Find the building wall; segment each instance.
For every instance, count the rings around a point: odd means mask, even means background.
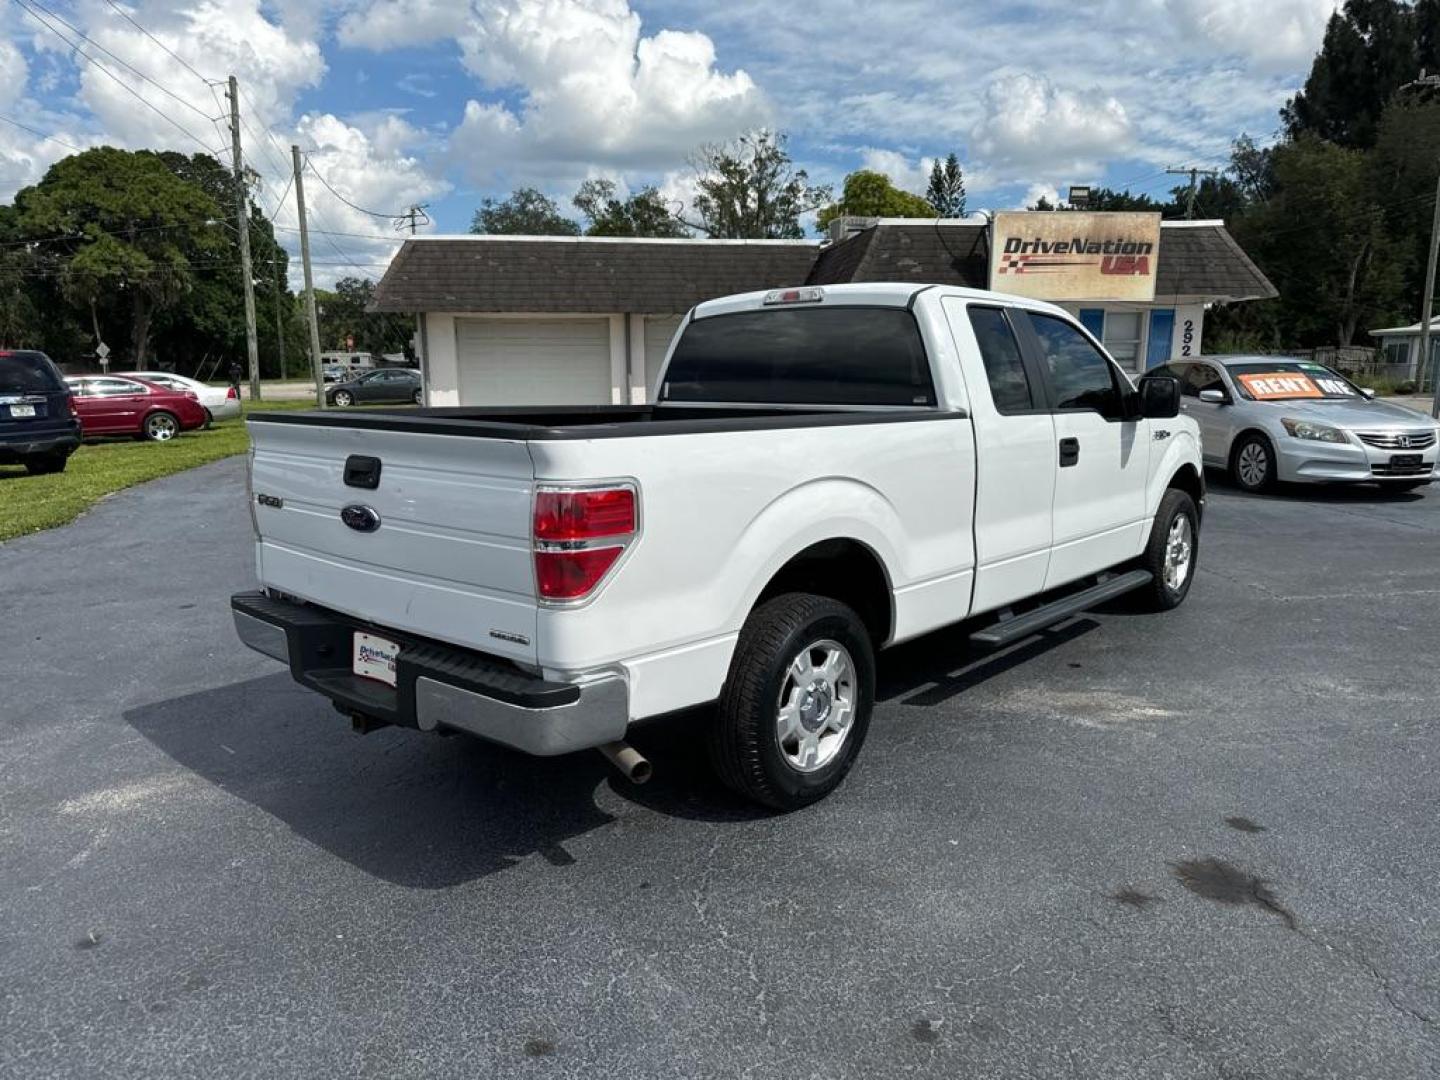
[[[1141,314],[1137,358],[1134,373],[1141,374],[1147,367],[1166,361],[1201,355],[1205,308],[1201,302],[1159,302],[1148,304],[1101,302],[1067,302],[1061,306],[1086,324],[1094,332],[1097,320],[1092,313],[1099,311],[1104,315],[1097,336],[1109,346],[1113,341],[1109,330],[1120,322],[1107,317],[1113,313],[1137,313]],[[1153,334],[1152,315],[1156,311],[1173,312],[1173,323],[1164,352],[1157,347],[1153,356],[1151,351]]]

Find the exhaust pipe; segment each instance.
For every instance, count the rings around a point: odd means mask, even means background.
[[[653,774],[653,765],[626,742],[617,740],[597,746],[597,750],[629,781],[638,785],[648,782]]]

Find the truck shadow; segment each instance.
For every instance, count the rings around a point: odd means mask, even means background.
[[[324,700],[294,684],[286,671],[134,708],[124,714],[132,728],[174,760],[217,787],[284,823],[293,833],[372,876],[406,888],[443,889],[503,871],[536,854],[561,869],[576,861],[564,845],[616,820],[600,803],[618,798],[662,815],[709,822],[747,822],[772,815],[724,790],[709,769],[702,732],[709,710],[690,709],[635,726],[630,741],[655,764],[655,778],[645,786],[629,785],[595,752],[539,759],[463,736],[449,738],[391,727],[360,738]],[[878,701],[930,708],[1098,626],[1082,618],[1000,653],[976,652],[961,630],[939,633],[880,655]]]
[[[669,816],[712,821],[747,821],[767,815],[726,792],[710,774],[694,724],[705,722],[698,710],[667,717],[636,729],[634,744],[656,764],[656,778],[642,788],[622,780],[597,753],[585,752],[557,758],[535,758],[464,736],[446,738],[407,729],[385,728],[361,738],[324,700],[294,684],[286,671],[203,691],[132,709],[123,717],[136,731],[174,760],[223,790],[281,821],[297,835],[375,877],[409,888],[442,889],[504,870],[536,854],[558,868],[575,862],[564,844],[616,820],[596,802],[607,787],[622,798]]]
[[[941,704],[1052,649],[1099,628],[1099,623],[1082,615],[1001,650],[993,650],[971,644],[968,636],[974,628],[970,623],[941,630],[882,653],[878,658],[877,703],[897,701],[904,706],[932,707]],[[1125,610],[1122,598],[1097,610],[1120,612]]]

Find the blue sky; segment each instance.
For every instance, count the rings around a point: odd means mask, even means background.
[[[655,183],[677,205],[689,200],[692,149],[764,126],[788,132],[792,153],[816,180],[835,183],[857,167],[880,168],[903,186],[921,188],[929,159],[955,150],[965,167],[972,209],[1012,207],[1071,183],[1099,183],[1161,193],[1174,183],[1166,166],[1220,166],[1236,133],[1273,139],[1279,106],[1303,79],[1334,0],[1029,0],[1023,3],[821,0],[797,6],[737,0],[294,0],[283,5],[251,0],[33,0],[0,8],[0,186],[4,200],[74,146],[221,147],[225,139],[211,119],[223,108],[207,81],[238,75],[248,120],[246,157],[261,172],[261,198],[293,247],[295,217],[285,175],[289,145],[298,142],[336,194],[310,179],[322,277],[379,270],[394,247],[392,223],[365,213],[428,203],[437,231],[464,231],[479,200],[523,184],[540,187],[563,203],[585,177],[606,176],[627,189]]]

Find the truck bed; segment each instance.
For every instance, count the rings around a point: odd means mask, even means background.
[[[249,414],[248,422],[317,426],[505,439],[522,441],[591,439],[871,424],[964,417],[965,413],[934,408],[808,409],[773,407],[700,408],[666,405],[633,406],[519,407],[479,409],[467,407],[314,410]]]

